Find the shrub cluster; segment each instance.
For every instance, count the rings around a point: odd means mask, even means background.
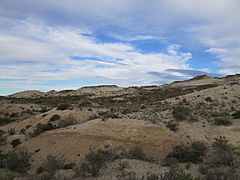
[[[103,119],[104,119],[113,118],[111,119],[119,118],[119,114],[117,113],[112,109],[109,111],[101,111],[97,114]]]
[[[161,174],[159,180],[195,180],[195,179],[191,174],[187,173],[186,174],[183,170],[179,169],[173,168],[171,169],[167,172],[163,174]]]
[[[13,119],[6,117],[0,117],[0,126],[1,126],[5,125],[14,121]]]
[[[33,130],[35,131],[30,135],[33,137],[35,137],[45,132],[46,131],[52,130],[57,128],[57,126],[56,126],[51,123],[44,124],[40,123],[38,123],[36,127],[37,128]]]
[[[218,116],[214,118],[214,125],[221,126],[221,125],[224,126],[228,126],[232,125],[232,120],[231,122],[230,116],[226,115],[222,116]]]
[[[54,173],[56,170],[63,169],[64,165],[64,160],[63,158],[59,158],[55,156],[51,155],[48,155],[46,159],[42,164],[37,170],[37,173],[47,172],[52,173]]]
[[[92,151],[94,150],[90,149],[90,152],[85,155],[85,158],[86,162],[82,163],[79,169],[77,169],[77,175],[84,176],[85,174],[86,173],[93,176],[98,176],[100,170],[107,161],[112,161],[119,158],[119,154],[118,156],[115,151],[111,148],[107,148],[105,149],[99,149],[96,151]]]
[[[175,120],[180,121],[188,120],[191,116],[192,115],[192,111],[189,107],[183,106],[178,106],[174,107],[174,108],[172,113]]]
[[[73,116],[69,115],[68,117],[60,121],[59,120],[58,127],[60,128],[67,127],[73,125],[77,123],[77,121]]]
[[[176,132],[178,130],[178,126],[179,126],[178,122],[172,121],[168,121],[166,125],[166,127],[172,131]]]
[[[2,152],[0,152],[0,168],[5,168],[15,172],[22,173],[20,174],[26,173],[30,166],[29,159],[29,155],[26,153],[22,153],[18,154],[13,152],[9,152],[5,154],[2,154]]]
[[[165,163],[168,164],[170,163],[168,162],[172,162],[189,163],[187,162],[197,163],[202,161],[203,156],[205,156],[207,148],[205,144],[201,142],[194,142],[189,146],[178,146],[174,147],[173,151],[169,153],[165,159]]]
[[[240,119],[240,110],[237,111],[232,114],[232,117],[235,119]]]
[[[60,104],[57,108],[57,110],[61,110],[62,111],[67,109],[71,106],[68,104]]]
[[[0,130],[0,145],[3,145],[6,141],[6,137],[4,131]]]
[[[49,122],[52,122],[60,120],[61,117],[57,114],[55,114],[50,118]]]
[[[148,158],[146,154],[145,155],[144,151],[141,146],[135,145],[137,146],[135,146],[131,149],[130,150],[127,155],[128,158],[131,159],[146,160],[148,160]]]
[[[14,139],[11,143],[12,147],[14,148],[23,142],[20,141],[20,139]]]

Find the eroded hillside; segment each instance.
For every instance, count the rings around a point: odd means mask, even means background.
[[[115,86],[109,86],[87,87],[76,90],[52,91],[46,93],[37,91],[27,91],[18,93],[5,97],[0,97],[1,104],[0,109],[0,147],[1,151],[0,158],[0,179],[17,177],[21,179],[30,179],[34,177],[41,179],[143,179],[164,179],[178,177],[185,179],[199,178],[209,180],[216,180],[224,176],[228,179],[240,179],[240,158],[239,154],[240,144],[240,75],[235,75],[222,78],[211,78],[207,76],[199,76],[190,80],[159,86],[134,87],[122,88]]]

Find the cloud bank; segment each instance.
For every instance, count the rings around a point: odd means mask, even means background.
[[[44,0],[40,1],[24,0],[20,1],[14,0],[1,0],[0,5],[0,84],[4,91],[18,87],[27,89],[32,88],[43,89],[76,87],[80,85],[99,84],[117,84],[121,86],[150,84],[155,83],[163,83],[191,77],[198,73],[217,74],[231,74],[240,72],[240,35],[239,31],[240,25],[238,9],[240,2],[236,0],[218,0],[214,1],[200,0],[185,0],[179,1],[171,0],[151,1],[147,2],[142,0],[121,0],[117,1],[109,0],[78,1],[74,0]],[[155,49],[150,52],[146,49]],[[204,55],[199,55],[196,51]]]

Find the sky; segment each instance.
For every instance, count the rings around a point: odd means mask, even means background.
[[[43,91],[67,89],[76,89],[83,86],[108,84],[112,84],[124,87],[130,86],[159,85],[178,80],[188,79],[197,75],[205,74],[216,77],[223,76],[240,72],[240,15],[239,10],[240,0],[147,0],[93,0],[89,1],[83,0],[43,0],[39,1],[27,0],[0,0],[0,95],[5,95],[24,90],[39,90]]]

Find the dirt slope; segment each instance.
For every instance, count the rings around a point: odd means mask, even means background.
[[[109,145],[120,150],[126,150],[136,145],[140,145],[149,156],[156,158],[161,159],[176,145],[182,143],[180,138],[165,128],[158,125],[149,124],[144,121],[127,119],[111,119],[104,121],[97,119],[78,125],[73,126],[44,133],[38,137],[30,140],[22,144],[21,147],[23,147],[34,153],[32,157],[34,161],[33,164],[37,167],[47,155],[51,154],[65,157],[66,160],[72,162],[81,161],[90,148],[97,149]],[[40,149],[41,150],[35,154],[36,149]]]

